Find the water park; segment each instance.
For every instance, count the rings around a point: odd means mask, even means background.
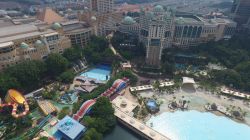
[[[109,99],[112,100],[118,96],[121,90],[122,90],[128,86],[129,84],[129,79],[125,78],[121,79],[117,79],[113,84],[112,87],[111,87],[104,92],[99,96],[103,96],[111,98]],[[73,115],[73,118],[78,121],[86,114],[88,114],[88,113],[91,109],[91,107],[95,104],[96,100],[97,99],[93,99],[89,100],[83,103],[79,109],[76,114]]]
[[[245,123],[249,123],[249,116],[243,116],[244,111],[248,112],[249,108],[240,100],[236,99],[230,101],[231,98],[226,95],[230,92],[223,87],[221,90],[227,93],[215,94],[200,87],[193,78],[187,77],[183,77],[181,82],[170,80],[165,80],[153,81],[152,84],[131,87],[129,84],[129,79],[125,77],[121,79],[116,79],[110,87],[97,97],[83,102],[76,112],[77,113],[71,115],[72,118],[68,116],[68,122],[64,119],[59,119],[49,114],[56,115],[56,112],[60,112],[66,106],[71,104],[60,103],[59,99],[57,104],[55,101],[40,99],[37,101],[41,111],[46,116],[42,120],[38,121],[38,125],[34,128],[29,130],[30,136],[26,133],[20,136],[19,138],[23,138],[37,136],[38,132],[40,137],[44,136],[52,138],[59,138],[66,137],[67,133],[62,131],[73,128],[72,123],[83,129],[77,133],[83,135],[87,128],[81,124],[83,117],[91,113],[91,110],[97,99],[103,96],[108,97],[112,104],[115,110],[115,115],[118,121],[128,128],[135,132],[142,137],[146,139],[166,140],[171,139],[176,140],[188,138],[189,139],[198,139],[206,133],[210,133],[210,138],[216,138],[221,137],[221,134],[227,135],[228,134],[226,130],[222,132],[217,125],[216,121],[221,121],[226,125],[232,125],[228,131],[232,131],[236,133],[230,133],[230,137],[235,138],[239,131],[243,133],[241,139],[248,137],[247,132],[249,128]],[[21,95],[20,97],[10,89],[6,97],[6,104],[13,103],[18,104],[25,101],[25,98]],[[211,121],[206,127],[200,128],[208,121],[199,121],[192,130],[188,129],[195,121],[202,118]],[[200,129],[203,129],[204,134],[194,136],[190,134]],[[244,123],[235,117],[235,111],[239,111],[239,114],[242,116]],[[65,100],[67,94],[73,95],[73,92],[65,92],[64,96],[60,96],[57,98]],[[214,101],[216,105],[218,111],[212,110]],[[232,106],[236,101],[238,106],[240,104],[241,109]],[[223,111],[223,106],[226,111],[231,113],[231,115],[226,115]],[[187,121],[179,116],[186,116]],[[63,126],[60,122],[64,120]],[[218,128],[218,130],[214,130],[211,128]],[[178,126],[185,126],[182,129]],[[208,105],[210,105],[210,110],[208,109]],[[71,137],[79,137],[75,135]],[[70,87],[74,87],[72,84]]]
[[[7,94],[5,98],[6,103],[2,103],[1,102],[0,107],[11,106],[12,106],[12,111],[11,115],[15,118],[19,118],[25,116],[29,111],[29,106],[23,95],[18,91],[13,89],[9,89]],[[22,106],[24,107],[24,111],[19,113],[20,114],[17,114],[18,108],[18,106]]]
[[[186,65],[175,65],[181,68],[176,71],[178,77],[170,78],[161,77],[157,78],[150,78],[139,75],[130,67],[132,75],[139,79],[132,85],[133,78],[128,78],[126,72],[117,78],[113,73],[123,71],[124,67],[116,69],[112,72],[110,65],[105,65],[101,64],[89,68],[85,67],[81,69],[76,65],[75,68],[78,72],[74,78],[72,83],[68,84],[58,82],[54,82],[47,85],[41,90],[37,90],[23,96],[19,91],[12,89],[9,90],[5,98],[4,102],[1,102],[1,108],[10,107],[10,114],[15,118],[26,119],[25,117],[31,118],[32,125],[26,129],[16,139],[20,140],[46,137],[52,139],[79,139],[88,133],[89,127],[86,118],[92,115],[94,109],[97,104],[99,99],[105,97],[111,103],[114,110],[114,115],[119,123],[139,135],[142,139],[155,140],[175,140],[192,139],[197,140],[202,139],[206,140],[211,139],[220,139],[229,136],[232,140],[236,138],[244,140],[249,137],[250,115],[250,106],[248,101],[249,97],[248,93],[241,92],[228,87],[219,85],[213,88],[209,88],[203,84],[202,78],[209,76],[207,70],[201,70],[195,67],[190,67]],[[4,137],[7,124],[2,125],[0,121],[0,127],[1,133],[0,138]],[[221,129],[221,126],[228,126],[228,129]],[[200,133],[197,135],[191,135],[195,132]],[[201,137],[205,135],[210,135],[207,138]],[[79,65],[87,65],[79,62]],[[181,55],[177,57],[187,57]],[[237,135],[241,132],[241,136]]]

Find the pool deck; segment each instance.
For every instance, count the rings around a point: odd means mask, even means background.
[[[132,116],[132,110],[138,105],[133,103],[124,97],[119,96],[114,100],[112,102],[113,106],[115,110],[115,115],[123,124],[127,126],[132,130],[136,132],[145,138],[149,140],[170,140],[170,139],[158,132],[149,127],[145,124],[133,117]],[[126,102],[126,107],[121,107],[121,103],[123,103]]]

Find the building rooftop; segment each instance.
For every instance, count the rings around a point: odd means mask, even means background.
[[[11,41],[24,38],[28,38],[29,37],[42,35],[45,34],[54,33],[56,32],[50,29],[47,30],[43,32],[37,31],[27,33],[19,34],[11,36],[5,37],[0,37],[0,43]]]
[[[50,113],[56,112],[56,109],[54,105],[47,100],[40,100],[42,101],[37,101],[38,105],[42,111],[45,115],[52,114]]]
[[[132,17],[128,16],[126,16],[122,21],[123,25],[124,24],[130,25],[136,23],[134,19]]]
[[[86,131],[86,127],[81,124],[75,120],[68,116],[66,116],[61,120],[60,120],[58,124],[56,126],[59,131],[68,137],[73,140],[74,139],[78,137],[80,133],[81,133]]]
[[[22,24],[24,25],[20,25],[8,26],[0,28],[0,38],[4,37],[8,37],[9,36],[21,34],[26,33],[37,31],[38,31],[38,28],[36,26],[29,24]]]
[[[62,17],[50,8],[46,8],[44,9],[40,12],[39,13],[37,17],[38,19],[47,23],[47,24],[51,24],[55,22],[59,22],[63,21],[63,17]]]
[[[76,20],[71,20],[69,21],[61,22],[62,27],[63,26],[75,24],[79,24],[80,22]]]
[[[89,27],[84,25],[85,23],[86,22],[74,21],[69,21],[65,22],[61,22],[62,27],[64,32],[66,32],[66,34],[69,33],[75,33],[80,32],[89,31],[92,29]]]
[[[222,24],[230,24],[234,26],[235,26],[238,24],[230,19],[225,18],[221,18],[207,19],[201,18],[203,22],[207,25],[212,25],[210,26],[214,25],[217,26],[215,25]]]
[[[176,17],[175,20],[177,24],[186,24],[184,23],[193,24],[202,23],[202,21],[200,20],[198,20],[200,19],[194,16],[193,18],[192,16],[188,17],[183,16],[183,18],[181,15],[180,17]]]
[[[163,7],[164,6],[158,5],[154,7],[153,11],[156,12],[164,12],[165,11]]]
[[[0,43],[0,48],[9,47],[7,46],[13,45],[15,44],[11,41],[11,42]]]
[[[8,26],[13,26],[14,24],[10,21],[12,20],[0,19],[0,28]]]

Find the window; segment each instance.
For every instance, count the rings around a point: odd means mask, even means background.
[[[151,39],[150,45],[153,46],[160,46],[160,39]]]

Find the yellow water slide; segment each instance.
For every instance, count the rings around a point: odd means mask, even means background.
[[[16,118],[17,118],[27,115],[27,114],[29,110],[29,106],[24,97],[19,91],[12,89],[10,89],[10,91],[9,89],[5,98],[5,100],[7,104],[3,104],[3,106],[7,106],[12,105],[13,107],[12,112],[12,116]],[[25,110],[22,112],[18,114],[17,113],[17,107],[20,105],[24,105]]]

